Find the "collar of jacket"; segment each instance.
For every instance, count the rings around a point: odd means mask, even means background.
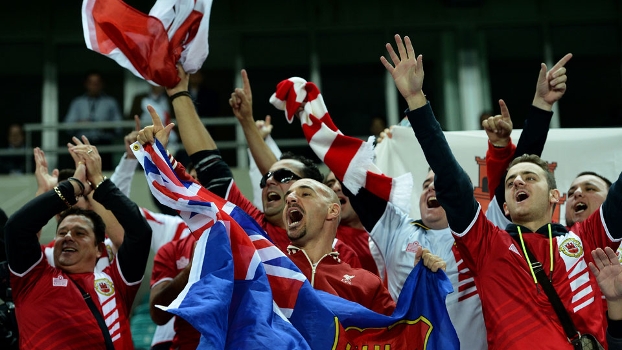
[[[511,236],[518,236],[518,231],[517,227],[521,226],[520,227],[522,233],[532,233],[530,229],[524,226],[511,223],[507,225],[506,230]],[[568,231],[565,226],[557,223],[550,223],[552,236],[562,236],[569,232]],[[534,232],[544,236],[544,237],[548,237],[549,233],[548,232],[548,224],[541,227]]]
[[[411,224],[411,225],[420,227],[425,230],[430,230],[430,228],[425,225],[421,219],[410,222],[412,223]]]
[[[291,255],[295,254],[299,251],[300,251],[304,250],[300,248],[290,244],[287,248],[288,254]],[[332,257],[332,258],[338,262],[342,262],[341,261],[339,257],[339,252],[338,252],[334,250],[327,254],[325,254]]]

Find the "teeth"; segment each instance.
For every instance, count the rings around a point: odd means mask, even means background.
[[[575,211],[575,213],[583,212],[583,211],[587,210],[587,205],[584,203],[581,202],[576,204],[574,209]]]

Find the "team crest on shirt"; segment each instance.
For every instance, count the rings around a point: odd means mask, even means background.
[[[421,246],[419,242],[417,241],[408,243],[406,248],[406,252],[412,252],[416,253],[419,246]]]
[[[102,278],[94,281],[94,285],[96,292],[105,296],[109,296],[113,294],[114,292],[114,286],[112,282],[108,279],[106,278]]]
[[[67,287],[68,283],[68,279],[64,278],[60,273],[58,276],[59,277],[53,277],[53,286],[56,286]]]
[[[559,248],[560,251],[566,255],[570,257],[575,258],[580,257],[583,252],[583,248],[580,241],[574,238],[568,238],[562,242]]]
[[[110,263],[113,261],[114,257],[115,256],[113,252],[112,247],[111,245],[105,245],[105,246],[107,252],[107,256]]]

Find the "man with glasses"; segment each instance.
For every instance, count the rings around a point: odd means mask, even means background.
[[[272,163],[267,173],[261,178],[263,212],[242,194],[233,179],[232,173],[228,165],[223,161],[215,142],[198,117],[192,101],[187,92],[189,75],[178,66],[178,73],[181,80],[177,86],[167,89],[177,119],[179,131],[184,147],[196,169],[199,182],[210,191],[240,207],[261,225],[275,245],[286,254],[290,243],[282,216],[285,205],[284,195],[294,181],[303,178],[310,178],[322,183],[323,178],[318,168],[310,159],[287,152],[282,155],[280,161],[258,161],[259,168]],[[250,145],[258,141],[260,146],[265,147],[265,153],[273,156],[256,126],[253,119],[251,128],[245,126],[244,121],[249,119],[240,115],[249,113],[252,120],[251,102],[246,99],[242,106],[234,104],[233,97],[230,101],[235,115],[243,125],[246,138]],[[358,258],[351,248],[337,240],[334,246],[340,258],[354,267],[361,267]],[[232,95],[240,94],[244,97],[250,97],[250,85],[245,71],[243,71],[244,89],[237,89]]]

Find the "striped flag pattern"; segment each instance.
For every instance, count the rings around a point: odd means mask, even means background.
[[[177,299],[163,309],[183,318],[201,333],[200,349],[337,349],[376,348],[407,349],[418,348],[459,349],[458,339],[445,308],[445,296],[453,289],[445,273],[433,273],[421,264],[417,265],[406,281],[393,316],[380,315],[357,304],[312,288],[306,278],[287,256],[275,247],[258,224],[240,208],[216,196],[193,181],[180,163],[172,162],[160,143],[141,147],[137,142],[131,146],[137,158],[143,166],[152,193],[163,203],[177,210],[199,240],[195,249],[188,283]]]
[[[276,108],[285,111],[286,120],[291,123],[298,110],[302,107],[299,117],[305,137],[315,153],[355,196],[363,186],[374,194],[383,199],[391,202],[405,212],[410,212],[410,196],[412,189],[412,176],[408,174],[393,178],[384,175],[374,164],[373,136],[366,141],[344,135],[333,122],[328,112],[322,96],[318,88],[315,84],[298,77],[294,77],[279,82],[275,93],[271,96],[270,101]]]
[[[176,64],[180,62],[187,73],[194,73],[200,69],[208,54],[208,31],[212,0],[157,0],[148,15],[133,8],[121,0],[82,0],[82,20],[84,36],[87,48],[113,59],[120,65],[129,70],[135,75],[151,83],[167,87],[174,87],[179,81]]]

